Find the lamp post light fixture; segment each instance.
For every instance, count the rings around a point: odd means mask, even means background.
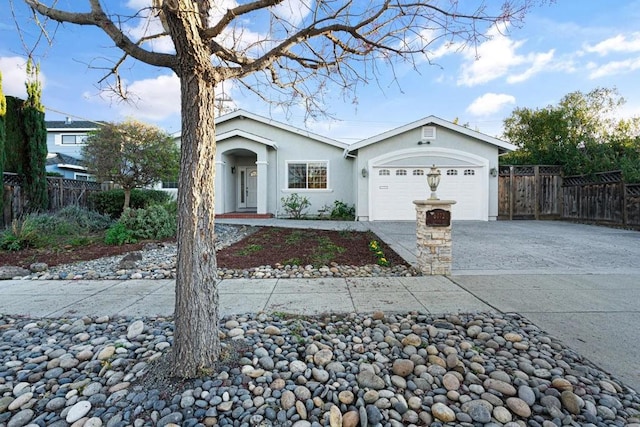
[[[439,200],[436,194],[437,188],[440,182],[441,174],[439,170],[433,165],[430,170],[427,174],[427,182],[429,186],[431,191],[431,196],[430,194],[429,200]]]

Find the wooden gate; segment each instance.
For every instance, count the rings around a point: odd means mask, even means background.
[[[562,179],[560,166],[536,166],[500,166],[499,173],[498,189],[499,193],[498,219],[559,219],[562,214]]]

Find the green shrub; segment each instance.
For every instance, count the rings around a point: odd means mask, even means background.
[[[90,232],[95,232],[105,230],[112,225],[113,221],[108,215],[101,214],[95,211],[85,209],[75,205],[71,205],[59,210],[55,215],[60,219],[78,229]]]
[[[145,209],[126,209],[118,222],[122,224],[127,230],[131,231],[133,237],[137,239],[162,239],[175,236],[177,227],[176,217],[171,215],[162,205],[152,205]]]
[[[310,201],[307,198],[296,193],[294,193],[286,197],[280,198],[283,205],[283,209],[288,216],[294,219],[300,219],[305,216],[305,212],[311,205]]]
[[[124,191],[121,189],[112,190],[94,193],[88,198],[97,212],[108,215],[114,219],[118,218],[123,214],[124,196]],[[166,192],[160,190],[138,189],[131,190],[130,209],[143,209],[156,204],[162,204],[167,203],[171,200],[171,196]]]
[[[133,236],[133,232],[127,228],[123,223],[117,222],[108,229],[105,235],[105,243],[111,245],[122,245],[128,243],[136,243],[137,241]]]
[[[27,217],[22,220],[13,220],[10,227],[3,231],[0,235],[0,248],[12,251],[16,251],[30,247],[34,247],[37,245],[39,233],[30,217]]]
[[[330,217],[331,219],[346,220],[355,220],[355,205],[349,205],[341,201],[337,200],[334,202],[334,206],[331,212]]]

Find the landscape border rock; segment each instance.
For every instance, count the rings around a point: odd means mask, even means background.
[[[517,314],[467,314],[440,316],[420,313],[371,315],[355,314],[306,317],[260,313],[226,317],[219,323],[224,357],[208,374],[193,380],[172,380],[167,369],[173,334],[172,318],[90,317],[63,319],[35,319],[0,316],[0,425],[64,425],[77,417],[92,426],[197,425],[297,426],[350,425],[416,426],[421,425],[441,426],[443,421],[462,426],[485,425],[513,427],[566,425],[595,426],[640,426],[640,399],[637,394]],[[414,367],[404,378],[393,373],[400,364]],[[420,337],[422,344],[415,346],[404,339],[411,335]],[[483,332],[472,337],[467,332],[477,325]]]

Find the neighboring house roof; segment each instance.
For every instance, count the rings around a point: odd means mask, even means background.
[[[517,150],[516,146],[512,144],[494,137],[489,136],[485,134],[431,115],[422,119],[413,122],[391,130],[360,141],[356,143],[349,145],[345,151],[345,155],[353,152],[359,149],[378,142],[384,140],[425,125],[434,124],[479,140],[498,147],[500,153]]]
[[[100,122],[88,121],[77,121],[66,120],[62,121],[46,121],[45,124],[48,132],[55,131],[88,131],[97,129],[101,126]]]
[[[347,148],[348,144],[323,136],[298,128],[246,111],[240,109],[216,118],[215,123],[217,124],[226,122],[238,118],[248,118],[264,124],[285,130],[294,133],[305,136],[305,137],[343,149]]]
[[[73,169],[86,170],[86,168],[83,164],[82,160],[76,158],[62,153],[49,153],[46,160],[46,166],[51,166],[56,165],[60,168],[66,168]]]

